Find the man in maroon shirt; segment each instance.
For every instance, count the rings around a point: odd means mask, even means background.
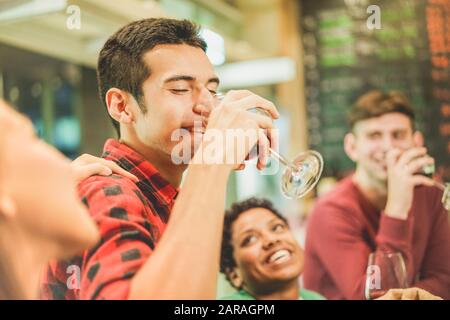
[[[161,19],[140,20],[126,25],[109,38],[100,52],[97,68],[100,94],[121,140],[107,140],[102,157],[115,162],[138,178],[137,182],[128,177],[117,175],[91,177],[81,183],[79,189],[80,196],[100,228],[101,241],[93,248],[68,261],[52,263],[45,276],[42,297],[53,299],[214,299],[219,268],[220,248],[227,181],[231,171],[241,166],[249,152],[257,143],[264,152],[259,159],[258,168],[264,167],[269,141],[260,129],[272,129],[272,119],[246,111],[257,106],[263,108],[275,119],[279,116],[275,106],[270,102],[246,90],[228,92],[220,104],[214,100],[219,81],[205,53],[207,44],[199,36],[199,28],[187,20]],[[258,133],[245,136],[245,143],[237,145],[213,138],[218,135],[226,136],[227,130]],[[183,183],[183,188],[178,192],[183,173],[188,167],[188,161],[192,161]],[[222,157],[203,157],[206,150]],[[182,140],[175,137],[183,134]]]
[[[379,91],[372,91],[359,98],[349,117],[351,132],[346,135],[344,142],[346,154],[357,164],[355,174],[340,181],[335,189],[318,200],[310,217],[305,246],[305,258],[304,287],[319,292],[329,299],[365,299],[365,288],[366,270],[370,253],[378,251],[385,252],[400,252],[405,261],[409,285],[422,288],[445,299],[450,299],[450,233],[447,212],[441,204],[442,191],[436,187],[430,178],[418,174],[424,166],[434,164],[423,145],[423,136],[414,129],[414,113],[408,102],[401,94],[394,92],[386,94]]]

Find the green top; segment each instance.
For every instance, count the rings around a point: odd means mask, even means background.
[[[219,300],[255,300],[255,298],[249,294],[249,293],[244,290],[240,290],[228,296],[224,297],[223,297]],[[327,300],[323,296],[318,293],[304,289],[301,289],[299,295],[299,300]]]

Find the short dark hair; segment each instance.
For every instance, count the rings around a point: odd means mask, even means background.
[[[232,270],[236,265],[233,255],[232,232],[233,223],[235,222],[242,213],[254,208],[264,208],[272,212],[277,217],[284,221],[288,225],[286,218],[281,215],[274,206],[272,202],[266,199],[253,197],[243,201],[233,203],[229,209],[225,213],[222,241],[221,252],[220,271],[225,274],[227,280],[231,283],[230,279],[228,275],[228,271]]]
[[[406,115],[411,121],[412,128],[414,129],[415,116],[414,111],[407,98],[401,93],[397,91],[392,91],[385,93],[379,90],[371,90],[358,98],[348,114],[348,123],[351,131],[353,130],[356,123],[362,120],[381,116],[385,114],[397,112]]]
[[[200,27],[188,20],[182,20],[163,18],[150,18],[131,22],[120,29],[107,40],[100,52],[98,60],[97,69],[98,87],[101,100],[106,107],[105,96],[107,91],[111,88],[115,87],[128,92],[138,101],[143,112],[146,112],[144,105],[141,103],[143,95],[142,88],[142,84],[150,75],[151,71],[142,59],[144,54],[158,45],[167,44],[186,44],[191,46],[200,48],[206,52],[207,44],[200,36]],[[118,122],[112,119],[112,123],[120,137],[120,127]]]

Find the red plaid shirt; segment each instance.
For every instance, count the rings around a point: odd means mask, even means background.
[[[134,275],[143,265],[151,254],[165,229],[177,192],[156,170],[153,166],[139,154],[127,146],[111,139],[105,144],[103,157],[116,163],[139,178],[139,182],[135,183],[130,179],[117,175],[107,176],[92,176],[81,183],[78,188],[80,196],[93,218],[97,222],[101,235],[101,240],[95,247],[68,261],[61,261],[51,263],[44,277],[41,295],[42,299],[127,299],[129,293],[131,280]]]

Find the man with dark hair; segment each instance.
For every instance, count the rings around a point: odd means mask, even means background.
[[[231,171],[241,166],[249,152],[257,144],[266,151],[270,141],[265,135],[251,135],[242,147],[211,138],[212,133],[225,135],[225,130],[252,130],[260,133],[262,129],[272,129],[272,119],[246,111],[257,106],[267,110],[274,119],[279,116],[275,106],[270,102],[246,90],[230,91],[220,103],[215,98],[219,81],[205,53],[206,45],[199,35],[199,27],[188,21],[161,18],[140,20],[126,25],[109,38],[100,53],[98,63],[98,78],[100,95],[119,134],[121,140],[107,140],[102,157],[115,162],[138,178],[138,182],[120,175],[90,177],[79,185],[79,193],[99,227],[102,239],[94,248],[69,261],[52,263],[44,280],[43,297],[57,299],[215,299],[217,276],[219,269],[220,245],[227,180]],[[214,154],[224,157],[211,159],[205,156],[206,151],[215,150]],[[180,192],[178,188],[190,160],[191,162]],[[264,167],[265,157],[259,157],[258,168]],[[181,164],[175,150],[183,150]],[[181,131],[182,141],[174,139]]]
[[[145,20],[137,21],[125,26],[116,32],[114,36],[109,38],[104,45],[99,55],[97,70],[97,74],[100,99],[107,109],[106,94],[110,88],[117,88],[129,92],[137,101],[143,113],[148,112],[144,100],[142,84],[150,75],[152,71],[143,59],[143,55],[148,51],[153,49],[157,44],[171,44],[178,45],[185,44],[206,51],[207,45],[205,41],[198,35],[199,31],[197,26],[186,20],[156,19],[149,19]],[[110,116],[117,133],[120,138],[120,128],[119,123],[114,117]],[[212,79],[213,84],[219,81],[216,79]]]
[[[442,191],[435,187],[433,180],[421,174],[422,168],[434,165],[434,161],[423,146],[423,135],[414,129],[414,113],[406,98],[398,92],[384,93],[380,91],[371,91],[359,98],[349,115],[350,131],[345,137],[344,145],[346,153],[356,164],[355,174],[340,181],[335,189],[317,201],[310,218],[307,230],[304,282],[306,288],[317,291],[329,299],[365,299],[365,275],[370,252],[400,252],[405,262],[409,286],[422,288],[445,299],[450,299],[450,233],[447,213],[441,203]]]

